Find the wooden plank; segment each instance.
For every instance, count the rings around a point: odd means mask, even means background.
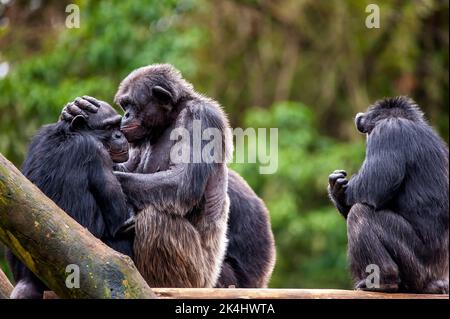
[[[417,294],[395,293],[385,293],[345,290],[329,289],[251,289],[219,288],[152,288],[153,291],[157,298],[166,299],[445,299],[449,300],[449,294]],[[44,299],[59,299],[53,291],[46,291],[44,295]]]
[[[345,290],[329,289],[248,289],[226,288],[198,288],[194,289],[190,288],[152,288],[153,292],[156,294],[157,298],[170,299],[449,299],[449,295],[429,294],[415,294],[393,293],[385,293]]]

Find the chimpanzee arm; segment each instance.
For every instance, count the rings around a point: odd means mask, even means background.
[[[400,120],[396,119],[388,119],[378,124],[369,136],[367,143],[366,156],[365,160],[359,172],[349,180],[345,193],[347,206],[351,206],[357,203],[361,203],[366,204],[377,209],[382,208],[389,200],[395,196],[397,191],[402,184],[406,171],[408,149],[413,143],[412,138],[413,134],[407,124]]]
[[[107,236],[115,237],[127,221],[130,216],[127,207],[126,198],[123,192],[120,184],[112,171],[109,155],[106,151],[99,150],[97,157],[89,167],[89,187],[99,207],[100,207],[107,231]]]
[[[179,137],[179,132],[184,131],[183,137],[176,142],[172,150],[184,150],[180,152],[188,155],[182,161],[171,158],[172,167],[168,170],[151,174],[140,174],[115,172],[129,201],[138,211],[151,204],[158,210],[173,212],[182,215],[186,213],[196,204],[200,201],[204,193],[208,180],[219,168],[225,164],[229,149],[231,145],[224,117],[217,109],[202,104],[186,106],[179,115],[176,122],[177,132],[175,138]],[[214,160],[205,160],[203,152],[207,144],[213,147]],[[204,142],[202,136],[207,128],[219,133],[220,138],[212,137],[208,133],[205,139],[211,139]],[[198,141],[200,145],[195,145]]]
[[[343,170],[335,170],[331,175],[330,173],[329,178],[328,193],[330,199],[341,214],[346,219],[351,207],[352,206],[347,205],[346,200],[346,190],[348,186],[348,180],[346,179],[347,173]]]

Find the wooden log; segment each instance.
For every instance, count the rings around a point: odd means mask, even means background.
[[[0,240],[14,252],[43,282],[60,296],[64,298],[150,298],[154,297],[152,291],[138,271],[129,257],[116,252],[104,244],[80,225],[48,198],[34,185],[23,176],[18,169],[0,154]],[[79,267],[80,288],[68,288],[66,284],[67,275],[66,270],[67,265],[75,265]]]
[[[13,287],[12,285],[5,274],[4,273],[0,267],[0,299],[9,299],[9,297],[13,289]]]
[[[326,289],[250,289],[216,288],[152,288],[158,298],[167,299],[448,299],[450,295],[428,294],[384,293],[348,290]]]

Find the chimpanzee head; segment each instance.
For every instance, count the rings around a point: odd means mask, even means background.
[[[156,64],[137,69],[128,75],[121,83],[115,97],[115,101],[125,111],[121,126],[122,131],[130,142],[135,142],[147,136],[155,135],[165,129],[172,124],[180,110],[178,107],[180,101],[186,98],[192,91],[192,85],[188,83],[182,78],[181,73],[172,66],[167,64]]]
[[[109,153],[112,160],[118,163],[127,161],[129,156],[128,149],[128,141],[120,130],[121,116],[108,104],[100,101],[98,111],[89,115],[87,119],[81,115],[74,117],[70,124],[71,131],[84,132],[100,141]]]
[[[398,96],[400,97],[389,98],[377,101],[364,113],[358,113],[355,118],[355,123],[357,128],[361,133],[370,134],[377,124],[380,121],[391,118],[401,118],[415,122],[423,122],[424,120],[423,114],[412,99],[404,96]]]

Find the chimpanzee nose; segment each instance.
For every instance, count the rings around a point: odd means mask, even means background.
[[[117,132],[114,134],[114,138],[118,139],[122,138],[122,133]]]
[[[130,117],[130,113],[128,112],[127,111],[124,115],[124,116],[126,119]]]

